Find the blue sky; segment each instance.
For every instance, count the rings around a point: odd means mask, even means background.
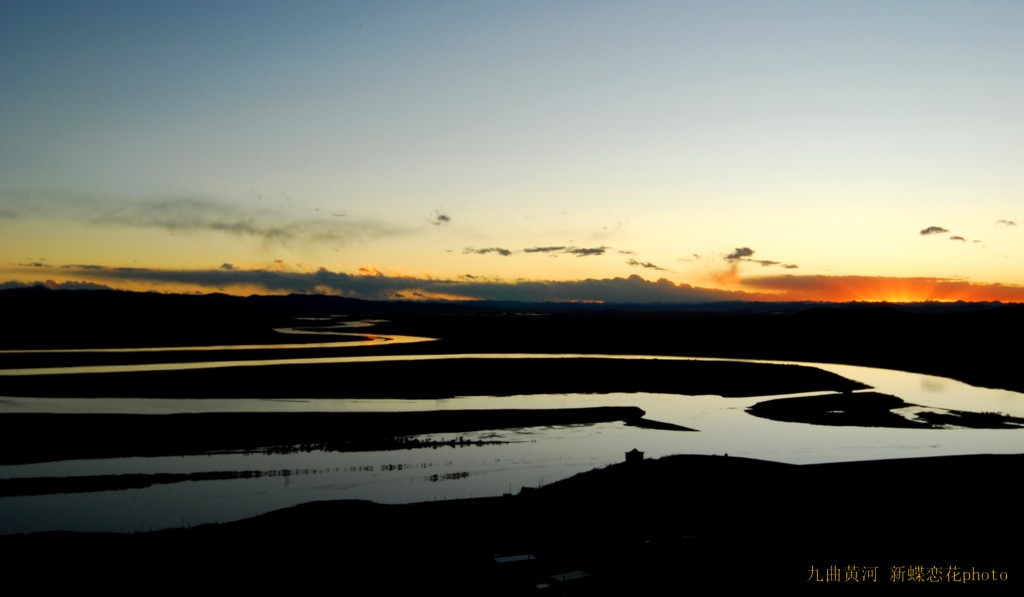
[[[1024,237],[1018,224],[1024,192],[1024,5],[1015,1],[865,1],[691,2],[4,2],[0,12],[0,280],[90,282],[133,288],[260,291],[254,273],[306,280],[328,271],[336,282],[297,288],[369,296],[359,277],[386,278],[392,296],[476,296],[478,286],[517,295],[547,282],[564,300],[584,299],[583,280],[672,284],[685,299],[689,290],[798,298],[868,278],[907,290],[910,280],[925,280],[924,298],[951,298],[942,288],[998,289],[1002,298],[1018,296],[1024,280]]]

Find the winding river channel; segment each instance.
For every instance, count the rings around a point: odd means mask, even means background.
[[[362,399],[258,399],[36,398],[0,397],[0,412],[125,413],[351,411],[400,411],[639,406],[649,419],[696,429],[692,432],[641,428],[615,423],[528,428],[459,433],[466,443],[425,448],[368,452],[224,453],[176,457],[97,459],[0,466],[0,479],[158,473],[238,472],[242,478],[180,482],[135,489],[0,498],[0,534],[49,530],[107,531],[130,532],[233,520],[313,500],[366,499],[387,503],[493,496],[550,483],[589,469],[621,461],[625,452],[637,447],[651,458],[680,453],[729,454],[797,464],[979,453],[1024,453],[1024,429],[904,429],[865,427],[832,427],[767,420],[750,415],[745,409],[772,397],[732,398],[639,393],[547,394],[496,397],[476,396],[434,400]],[[906,372],[834,364],[804,363],[871,386],[875,392],[894,395],[915,406],[906,410],[949,409],[1024,417],[1024,393],[974,387],[951,379]],[[630,355],[473,354],[266,359],[0,370],[0,376],[204,368],[461,358],[679,358]],[[183,350],[248,350],[310,348],[310,344],[191,347]],[[429,341],[425,338],[361,334],[360,345]],[[450,440],[453,434],[437,434],[423,439]],[[183,348],[149,348],[148,352],[179,351]],[[135,352],[141,349],[102,349],[109,352]],[[306,333],[299,327],[284,333]],[[350,341],[326,345],[358,345]]]

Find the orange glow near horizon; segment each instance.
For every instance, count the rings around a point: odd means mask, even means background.
[[[702,291],[700,301],[730,300],[768,302],[867,302],[908,303],[931,302],[985,302],[1024,303],[1024,286],[970,282],[950,279],[917,277],[911,278],[868,276],[800,276],[790,275],[740,279],[728,289],[701,288],[663,279],[657,282],[634,279],[605,279],[609,284],[609,298],[594,293],[593,279],[557,282],[559,298],[538,294],[534,300],[529,292],[516,292],[517,300],[591,303],[630,302],[631,290],[638,292],[636,302],[655,301],[684,303],[695,301],[693,290]],[[319,279],[316,274],[287,273],[279,278],[267,270],[195,271],[140,270],[136,273],[112,270],[67,270],[67,275],[57,275],[53,270],[17,276],[29,284],[40,284],[53,289],[103,287],[130,291],[186,294],[221,293],[241,296],[310,293],[376,300],[397,299],[415,301],[433,300],[470,301],[501,296],[497,286],[516,287],[516,282],[493,282],[494,288],[487,282],[475,281],[471,283],[421,276],[393,276],[380,272],[373,276],[338,274],[333,278]],[[659,289],[655,298],[642,298],[645,292],[655,286]],[[266,282],[245,273],[266,273]],[[678,291],[678,299],[672,299],[673,287]],[[162,274],[174,274],[162,280]]]
[[[798,277],[794,276],[745,280],[744,285],[760,291],[775,291],[780,301],[864,302],[916,303],[921,302],[1024,302],[1024,287],[974,283],[930,278],[899,278],[856,276],[831,277],[823,276]]]

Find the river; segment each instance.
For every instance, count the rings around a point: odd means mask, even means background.
[[[0,479],[143,473],[188,473],[210,471],[251,471],[253,478],[175,483],[128,490],[0,498],[0,533],[60,530],[128,532],[233,520],[309,501],[339,499],[368,499],[385,503],[491,496],[550,483],[583,471],[621,461],[625,452],[637,447],[649,457],[686,453],[746,456],[794,464],[981,453],[1024,453],[1024,429],[993,430],[830,427],[766,420],[749,415],[745,409],[767,397],[733,398],[636,393],[610,394],[547,394],[499,397],[478,396],[436,400],[208,400],[0,398],[0,412],[123,412],[130,413],[296,411],[412,411],[454,409],[561,408],[589,406],[638,406],[646,411],[647,418],[697,429],[693,432],[644,429],[619,423],[498,430],[458,434],[468,440],[500,443],[372,452],[309,452],[286,454],[250,454],[230,453],[178,457],[81,460],[0,467]],[[800,363],[836,373],[925,408],[997,412],[1024,418],[1024,395],[1014,392],[979,388],[946,378],[881,369],[817,363]],[[567,358],[583,356],[607,358],[654,358],[635,355],[495,355],[491,354],[287,359],[244,361],[249,366],[352,361],[463,358]],[[237,366],[237,361],[120,366],[125,370]],[[32,370],[4,370],[0,375],[27,375]],[[427,438],[451,439],[453,434],[441,434]]]

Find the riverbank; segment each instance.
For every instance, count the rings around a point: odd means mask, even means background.
[[[1012,546],[1024,530],[1020,517],[1001,509],[1016,490],[1013,472],[1024,466],[1024,456],[965,456],[800,466],[723,456],[676,456],[605,467],[514,496],[401,505],[349,501],[312,503],[233,523],[129,535],[53,533],[0,537],[0,556],[10,570],[79,588],[101,587],[118,592],[149,585],[230,589],[331,590],[354,594],[423,592],[427,587],[442,587],[447,595],[532,595],[540,582],[554,586],[557,594],[602,595],[711,594],[778,589],[805,594],[1018,594],[1023,557]],[[971,571],[985,571],[988,580],[963,580]],[[978,477],[973,483],[960,483],[966,473]]]

